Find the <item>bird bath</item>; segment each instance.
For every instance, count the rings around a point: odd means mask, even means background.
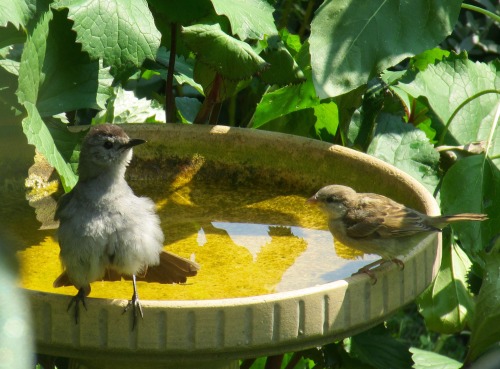
[[[356,334],[382,321],[393,312],[416,298],[431,282],[437,272],[441,257],[439,234],[428,235],[405,259],[405,270],[389,263],[377,270],[378,281],[374,286],[367,275],[347,276],[360,267],[359,261],[344,262],[328,253],[334,249],[324,218],[317,209],[307,207],[304,200],[326,184],[347,184],[359,191],[380,193],[429,214],[437,214],[439,210],[432,196],[412,178],[389,165],[366,155],[338,146],[293,136],[267,132],[218,126],[167,125],[125,125],[128,136],[146,139],[149,143],[135,149],[135,156],[128,173],[130,183],[139,195],[145,192],[157,203],[166,235],[167,249],[186,257],[194,254],[202,269],[197,277],[190,278],[186,285],[167,286],[145,283],[138,287],[145,315],[134,331],[122,311],[131,290],[127,282],[95,282],[78,326],[66,310],[72,289],[51,290],[52,279],[42,277],[45,288],[29,286],[48,264],[57,262],[57,245],[47,237],[44,244],[19,251],[21,261],[28,263],[34,260],[40,265],[40,256],[30,250],[51,250],[41,266],[35,269],[25,266],[22,279],[31,303],[37,351],[45,354],[68,357],[90,368],[237,368],[237,360],[311,348]],[[249,234],[261,234],[265,240],[254,250],[241,248],[246,230]],[[43,196],[34,202],[43,204],[46,215],[53,204],[51,198]],[[210,238],[222,234],[217,247],[209,248]],[[240,264],[242,251],[246,256],[247,264]],[[147,192],[151,183],[155,183],[154,194]],[[128,286],[125,296],[121,291],[121,284]],[[186,246],[187,239],[196,240],[191,246]],[[269,273],[269,269],[279,269],[277,274]],[[193,221],[185,222],[185,217],[192,217]],[[37,179],[45,176],[37,171]],[[230,205],[242,201],[242,206]]]

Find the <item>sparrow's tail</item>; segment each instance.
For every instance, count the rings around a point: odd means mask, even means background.
[[[432,217],[432,225],[436,227],[441,228],[445,227],[447,224],[464,221],[483,221],[488,219],[488,216],[486,214],[468,213],[460,213],[462,214],[448,215],[439,216],[435,217]]]

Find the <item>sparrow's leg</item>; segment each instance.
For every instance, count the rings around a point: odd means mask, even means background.
[[[397,264],[400,269],[400,270],[404,270],[405,264],[404,266],[404,262],[399,259],[395,258],[394,258],[390,260],[392,261],[392,262],[396,264]]]
[[[125,308],[123,312],[123,314],[130,308],[128,307],[132,307],[133,320],[132,325],[132,330],[134,330],[136,324],[137,316],[137,312],[138,310],[142,319],[143,317],[143,313],[141,304],[138,296],[136,282],[136,276],[132,274],[133,290],[133,294],[131,299]]]
[[[69,311],[74,302],[75,305],[75,324],[79,324],[79,309],[80,301],[82,304],[86,311],[87,309],[85,299],[86,293],[84,287],[80,288],[79,289],[77,293],[70,301],[67,308],[67,311]]]

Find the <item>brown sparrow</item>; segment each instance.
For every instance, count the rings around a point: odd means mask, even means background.
[[[450,223],[467,220],[480,221],[488,219],[485,214],[465,213],[452,215],[428,216],[394,201],[384,196],[372,193],[358,193],[350,187],[339,185],[330,185],[320,189],[314,196],[307,200],[310,204],[318,204],[327,215],[329,229],[335,238],[345,245],[366,253],[380,255],[381,259],[367,265],[359,270],[358,273],[367,273],[376,283],[376,279],[370,269],[387,261],[392,261],[404,269],[404,263],[397,256],[406,255],[416,243],[410,241],[418,241],[418,235],[424,236],[431,232],[438,232]]]

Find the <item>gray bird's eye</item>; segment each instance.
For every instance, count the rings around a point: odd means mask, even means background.
[[[327,203],[333,203],[334,202],[334,198],[332,197],[327,197],[326,200]]]
[[[105,147],[103,148],[110,149],[113,147],[113,143],[110,141],[105,141],[103,145]]]

